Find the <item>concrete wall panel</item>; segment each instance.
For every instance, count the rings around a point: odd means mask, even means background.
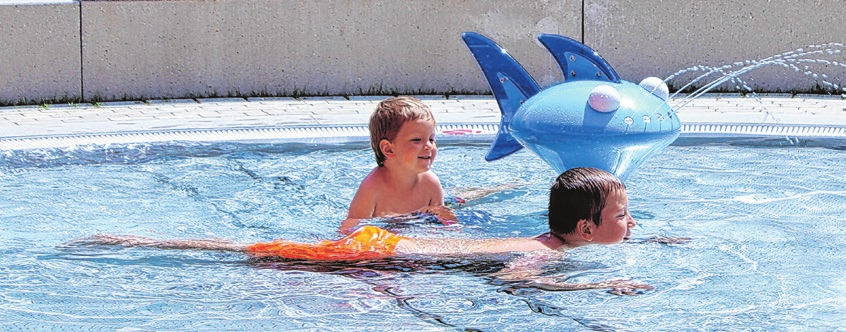
[[[81,86],[80,57],[79,5],[74,3],[34,4],[9,4],[4,2],[0,4],[0,69],[0,104],[37,104],[43,101],[74,101],[80,99]]]
[[[337,1],[219,0],[215,1],[131,1],[83,2],[84,95],[89,99],[175,98],[189,96],[310,95],[342,95],[410,93],[487,93],[488,89],[474,61],[460,39],[462,31],[475,31],[488,35],[510,49],[512,54],[544,85],[561,79],[551,57],[538,47],[534,38],[540,32],[581,36],[581,1],[519,2],[477,1]]]
[[[493,38],[526,67],[542,87],[562,80],[558,67],[534,38],[540,33],[554,33],[581,39],[605,57],[625,80],[636,81],[648,76],[666,77],[682,69],[698,65],[717,66],[761,58],[817,44],[846,42],[843,0],[790,1],[786,0],[714,1],[707,4],[656,0],[637,1],[607,0],[549,0],[510,2],[491,0],[467,1],[436,0],[424,1],[360,0],[356,1],[226,0],[111,1],[33,0],[0,0],[0,100],[1,104],[109,100],[128,100],[193,97],[394,94],[473,94],[490,92],[473,59],[459,38],[463,31],[475,31]],[[846,81],[846,56],[841,45],[837,54],[820,54],[828,63],[805,62],[788,69],[771,66],[740,77],[759,92],[820,92],[819,87],[840,94]],[[692,79],[690,75],[670,81],[677,88]],[[735,91],[733,84],[721,86],[721,90]],[[821,81],[839,85],[839,92]]]
[[[665,78],[677,71],[699,65],[718,67],[740,61],[760,59],[800,48],[810,49],[806,46],[833,42],[846,44],[846,26],[843,21],[846,14],[846,3],[840,0],[792,1],[788,0],[714,1],[704,2],[648,0],[644,1],[585,0],[585,43],[596,50],[606,58],[624,79],[637,82],[648,76]],[[843,86],[846,81],[846,53],[834,54],[819,54],[811,57],[833,61],[838,61],[841,65],[806,62],[798,65],[800,72],[776,66],[769,66],[740,77],[754,90],[769,92],[813,92],[817,85],[825,84],[804,73],[806,64],[810,72],[828,76],[827,82]],[[670,82],[672,86],[681,87],[693,78],[686,76]],[[734,83],[720,87],[729,91],[736,91]]]

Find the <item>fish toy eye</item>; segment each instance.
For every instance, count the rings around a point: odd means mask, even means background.
[[[641,81],[639,85],[640,86],[647,91],[660,98],[666,101],[669,96],[669,91],[668,87],[664,81],[659,78],[655,77],[648,77]]]
[[[595,87],[589,95],[588,103],[594,110],[605,113],[616,111],[620,107],[621,97],[620,93],[612,86],[603,84]]]

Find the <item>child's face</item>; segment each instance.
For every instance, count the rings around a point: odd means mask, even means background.
[[[413,121],[409,121],[403,124],[392,144],[394,151],[394,158],[398,164],[405,168],[412,169],[418,172],[425,172],[429,170],[437,154],[437,147],[435,141],[435,124],[431,121],[419,119]]]
[[[601,220],[600,224],[595,230],[593,242],[600,244],[610,244],[617,243],[629,238],[632,229],[636,224],[628,210],[628,200],[625,190],[615,190],[610,193],[606,200],[606,204],[601,213]]]

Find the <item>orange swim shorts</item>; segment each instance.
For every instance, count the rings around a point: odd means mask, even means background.
[[[332,261],[347,260],[358,260],[375,259],[389,257],[394,255],[397,244],[403,237],[374,226],[363,226],[348,236],[336,241],[325,241],[315,244],[298,243],[281,240],[276,240],[272,242],[258,243],[249,246],[244,250],[253,257],[277,257],[291,259]]]

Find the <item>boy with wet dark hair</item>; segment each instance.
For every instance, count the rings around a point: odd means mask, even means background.
[[[627,200],[625,196],[626,187],[616,176],[605,171],[593,168],[575,168],[561,174],[554,183],[551,189],[548,209],[550,233],[559,238],[572,237],[571,241],[597,241],[615,243],[621,240],[619,236],[622,231],[622,240],[627,240],[629,236],[629,230],[623,231],[623,227],[618,227],[618,232],[609,238],[601,237],[595,238],[594,229],[601,227],[620,226],[624,225],[608,225],[607,220],[625,224],[634,222],[627,210]],[[616,207],[615,215],[605,216],[605,208]]]
[[[564,172],[557,178],[550,191],[549,232],[532,237],[475,239],[457,238],[426,239],[404,237],[374,226],[364,226],[338,241],[325,241],[315,244],[298,243],[281,240],[266,243],[240,244],[218,240],[185,240],[161,241],[144,237],[100,235],[80,241],[80,243],[154,247],[168,249],[199,249],[243,252],[253,257],[263,258],[268,257],[317,261],[351,261],[405,256],[418,257],[450,257],[508,253],[523,253],[522,257],[511,261],[506,268],[494,274],[498,279],[515,283],[516,287],[530,287],[551,290],[572,290],[592,288],[612,288],[617,294],[630,294],[637,289],[652,289],[647,285],[621,280],[592,283],[573,284],[560,281],[557,276],[543,276],[542,266],[552,261],[562,259],[564,250],[590,244],[611,244],[620,242],[628,238],[631,230],[636,224],[628,210],[628,201],[624,184],[611,173],[591,168],[576,168]]]

